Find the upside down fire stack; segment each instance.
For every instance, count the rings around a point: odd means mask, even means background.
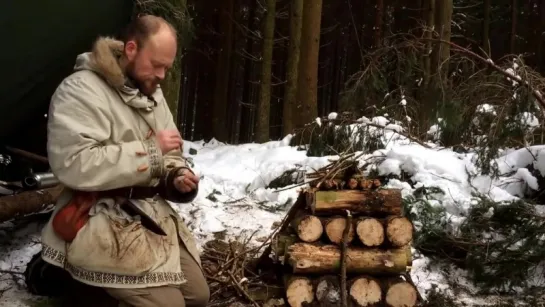
[[[411,307],[416,305],[418,296],[417,290],[412,283],[402,277],[410,271],[412,262],[411,245],[413,233],[413,226],[410,220],[403,215],[401,190],[380,188],[380,181],[358,178],[350,178],[346,183],[335,180],[325,181],[320,185],[301,192],[305,203],[290,222],[288,230],[276,235],[273,242],[275,261],[280,262],[285,268],[284,283],[288,304],[293,307],[308,306],[341,306],[343,283],[346,288],[346,301],[348,306],[370,306]],[[342,265],[345,269],[345,274],[340,274]]]

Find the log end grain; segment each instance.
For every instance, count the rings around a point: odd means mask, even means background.
[[[381,286],[379,282],[373,278],[363,276],[355,279],[350,282],[349,293],[350,298],[352,305],[360,307],[369,306],[378,306],[382,301],[383,296]]]
[[[360,240],[365,246],[372,247],[380,246],[384,241],[385,237],[385,233],[383,225],[379,220],[372,218],[365,218],[357,221],[356,231],[357,235]]]
[[[346,223],[347,219],[343,217],[335,217],[328,220],[325,224],[325,231],[328,238],[332,243],[339,245],[342,243],[343,233],[346,227]],[[348,236],[348,243],[353,241],[355,232],[353,225],[350,225]]]
[[[348,180],[347,187],[350,189],[357,189],[359,185],[359,182],[357,178],[351,178]]]
[[[304,242],[314,242],[318,240],[322,236],[323,232],[323,228],[321,220],[314,216],[308,215],[301,218],[297,223],[296,230],[299,238]]]
[[[287,281],[286,286],[286,296],[289,306],[294,307],[302,307],[306,305],[305,303],[312,303],[314,300],[314,291],[313,286],[311,280],[305,277],[292,277]]]
[[[385,300],[386,306],[391,307],[413,307],[417,305],[418,294],[416,288],[408,282],[404,281],[399,281],[391,284],[388,288],[385,296]]]
[[[407,217],[397,216],[388,218],[386,224],[386,234],[389,242],[393,245],[399,247],[405,246],[411,242],[413,238],[413,226],[411,222]]]

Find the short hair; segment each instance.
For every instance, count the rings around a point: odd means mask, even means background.
[[[175,37],[177,35],[174,27],[167,21],[161,17],[152,15],[141,15],[132,20],[127,26],[121,37],[124,44],[132,40],[136,41],[139,49],[144,45],[148,38],[157,33],[162,27],[167,26],[172,32]]]

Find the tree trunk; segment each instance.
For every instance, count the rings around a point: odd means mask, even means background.
[[[340,287],[339,278],[334,275],[324,275],[317,280],[315,290],[316,288],[316,298],[320,306],[340,306],[340,301],[341,291]]]
[[[545,1],[539,1],[539,13],[540,27],[538,33],[538,50],[537,54],[538,62],[538,69],[541,74],[545,74],[545,61],[543,56],[545,49],[544,51],[545,41]]]
[[[164,80],[161,83],[161,88],[170,111],[172,113],[173,119],[177,127],[179,127],[178,118],[178,107],[180,90],[181,82],[181,77],[182,65],[181,61],[178,56],[174,62],[172,67],[167,73]]]
[[[174,121],[179,130],[181,123],[178,122],[179,102],[182,77],[182,65],[181,50],[184,44],[184,42],[180,39],[178,39],[178,52],[175,59],[172,67],[167,73],[164,80],[161,83],[161,88],[166,101],[169,108],[172,114]],[[178,7],[186,11],[187,5],[187,0],[178,0]]]
[[[305,215],[295,219],[292,224],[299,238],[304,242],[311,243],[319,240],[323,233],[323,228],[322,223],[320,219],[314,216],[310,215]]]
[[[441,5],[435,5],[435,30],[438,31],[439,37],[442,41],[450,41],[451,35],[451,25],[453,4],[452,0],[444,0]],[[441,78],[439,82],[443,83],[446,79],[448,71],[448,60],[450,56],[450,45],[443,43],[436,43],[433,53],[434,54],[432,68],[433,73],[440,73],[440,76],[436,76]]]
[[[386,219],[385,226],[386,231],[386,236],[389,242],[393,246],[398,247],[402,247],[408,245],[412,241],[413,235],[413,226],[411,222],[408,218],[400,216],[394,216]]]
[[[253,140],[254,123],[253,119],[255,112],[255,102],[253,94],[257,85],[256,84],[259,77],[259,72],[257,68],[258,64],[254,58],[257,57],[257,51],[261,47],[257,42],[257,36],[252,32],[246,32],[246,44],[246,52],[247,54],[245,63],[244,86],[242,98],[242,112],[241,117],[240,142],[252,142]],[[248,1],[249,14],[248,21],[248,27],[252,29],[260,26],[261,14],[255,5],[255,1]]]
[[[365,246],[370,247],[377,247],[381,245],[384,241],[385,237],[385,233],[384,228],[382,222],[377,219],[373,218],[363,217],[358,220],[356,224],[356,232],[359,239]]]
[[[418,298],[418,293],[416,288],[408,282],[403,280],[399,278],[395,278],[386,282],[386,289],[385,302],[386,306],[391,307],[412,307],[416,306]]]
[[[510,43],[510,51],[511,55],[516,53],[516,38],[517,34],[518,18],[518,4],[517,0],[512,0],[511,8],[512,16]]]
[[[263,41],[261,73],[260,93],[257,110],[255,137],[255,141],[261,143],[266,142],[270,140],[270,110],[271,88],[271,77],[274,36],[276,5],[276,0],[267,0],[265,17],[263,24]]]
[[[234,0],[224,0],[220,20],[220,29],[222,29],[222,47],[218,57],[216,72],[216,81],[214,93],[214,98],[212,112],[212,120],[211,124],[213,128],[213,136],[220,141],[227,141],[229,132],[227,128],[227,114],[229,83],[230,67],[233,45],[233,24],[232,19],[234,15]]]
[[[342,243],[343,233],[346,227],[346,222],[348,218],[340,216],[334,216],[336,217],[327,218],[323,220],[324,229],[327,237],[333,244],[339,245]],[[349,228],[347,243],[352,242],[354,238],[355,233],[353,225],[350,225],[350,230]]]
[[[317,191],[307,193],[307,206],[309,206],[313,214],[320,215],[331,215],[335,214],[342,215],[348,210],[354,214],[362,214],[379,217],[380,216],[397,215],[401,215],[402,211],[402,198],[400,189],[383,189],[375,191],[343,190],[337,191]]]
[[[407,272],[408,266],[411,266],[412,258],[410,248],[404,248],[385,250],[379,249],[359,248],[349,247],[347,250],[346,264],[347,270],[347,274],[353,274],[357,273],[362,274],[399,274]],[[338,274],[341,264],[341,249],[335,245],[321,245],[306,243],[295,243],[287,248],[288,262],[291,266],[294,274]]]
[[[286,81],[285,94],[283,104],[283,135],[285,136],[293,132],[295,125],[295,118],[293,117],[297,100],[297,85],[299,72],[298,71],[300,56],[302,22],[303,8],[304,0],[292,0],[290,6],[290,28],[289,47],[286,74]]]
[[[304,306],[303,303],[312,303],[314,300],[314,290],[312,281],[309,278],[301,276],[285,276],[285,282],[286,296],[289,306],[296,307],[300,307]]]
[[[349,283],[349,290],[348,290],[351,306],[364,307],[382,306],[382,294],[381,283],[374,278],[367,276],[362,276],[352,279]]]
[[[320,43],[321,17],[322,9],[322,0],[310,0],[304,1],[303,12],[301,42],[301,52],[299,64],[298,81],[298,90],[296,112],[298,121],[295,128],[299,128],[312,121],[318,116],[317,98],[318,76],[318,66]]]
[[[426,43],[426,48],[422,55],[423,75],[422,83],[419,88],[419,96],[423,109],[427,110],[427,112],[419,112],[419,123],[420,127],[429,127],[428,121],[436,111],[436,102],[430,90],[431,85],[432,75],[435,71],[432,67],[433,59],[434,55],[435,45],[432,41],[435,25],[435,0],[423,0],[423,7],[422,18],[425,22],[425,29],[423,34],[424,38],[429,40]]]
[[[233,23],[240,26],[234,28],[233,45],[233,55],[231,59],[231,68],[229,86],[230,89],[228,98],[230,102],[228,106],[229,132],[229,137],[228,142],[231,144],[240,144],[240,135],[242,116],[242,102],[246,79],[244,79],[247,59],[244,57],[248,38],[243,30],[249,27],[249,13],[248,0],[237,0],[235,3],[236,10]]]
[[[490,57],[491,57],[490,42],[489,36],[490,30],[490,18],[491,0],[484,0],[483,7],[484,5],[483,12],[484,17],[483,15],[482,42],[482,47],[485,53]]]
[[[376,5],[375,26],[375,32],[374,47],[378,49],[381,44],[382,40],[383,27],[384,9],[384,0],[377,0]]]
[[[55,203],[65,187],[62,185],[57,185],[56,187],[41,190],[31,191],[27,191],[12,195],[0,197],[0,223],[18,217],[39,212],[48,206]]]

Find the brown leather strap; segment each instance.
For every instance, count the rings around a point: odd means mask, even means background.
[[[99,196],[104,197],[120,197],[134,199],[140,199],[151,198],[157,195],[158,193],[157,189],[152,187],[123,187],[125,188],[120,188],[112,190],[103,191],[99,192]]]

